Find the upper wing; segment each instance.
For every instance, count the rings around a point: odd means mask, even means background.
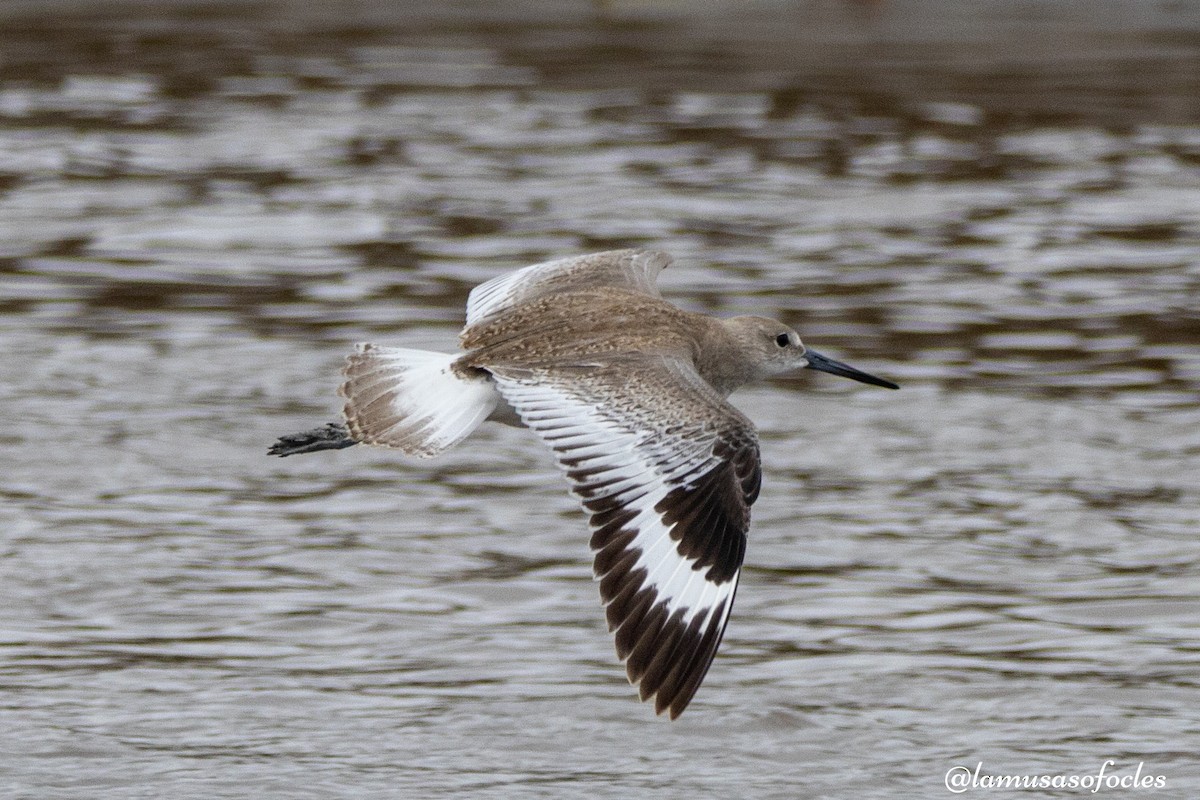
[[[466,323],[468,327],[487,317],[519,304],[547,294],[607,286],[642,292],[656,297],[660,296],[655,284],[658,273],[672,262],[671,257],[666,252],[650,250],[618,250],[556,260],[531,266],[498,277],[478,286],[470,292],[467,304]]]
[[[633,364],[531,368],[489,367],[501,392],[529,427],[552,447],[590,518],[595,571],[618,652],[643,700],[655,695],[657,713],[668,709],[672,719],[682,713],[700,685],[717,650],[732,606],[745,549],[751,505],[757,497],[761,476],[757,438],[750,422],[706,384],[688,363],[672,358],[645,358]]]

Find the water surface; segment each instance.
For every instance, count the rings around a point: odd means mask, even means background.
[[[0,794],[13,797],[859,797],[936,796],[956,764],[996,774],[1117,774],[1165,775],[1173,798],[1199,791],[1197,529],[1200,525],[1200,102],[1200,23],[1187,7],[1140,4],[1132,21],[1116,5],[1030,4],[1030,16],[964,17],[934,2],[756,4],[744,13],[618,3],[445,7],[349,4],[324,13],[289,4],[12,6],[0,38],[0,529],[0,716]],[[486,426],[468,446],[427,462],[361,449],[277,461],[263,454],[275,436],[336,418],[339,364],[356,341],[451,349],[468,289],[493,275],[545,258],[627,245],[664,247],[678,258],[662,284],[683,307],[719,314],[766,313],[795,324],[811,346],[905,385],[892,393],[812,374],[745,391],[734,398],[760,427],[766,474],[736,608],[719,657],[691,709],[671,724],[636,702],[613,655],[591,577],[584,524],[549,456],[527,431]]]

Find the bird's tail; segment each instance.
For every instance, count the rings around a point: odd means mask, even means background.
[[[349,357],[344,372],[345,380],[338,393],[347,400],[343,410],[349,436],[357,442],[396,448],[408,454],[425,457],[435,455],[464,439],[495,410],[500,398],[489,375],[481,370],[455,368],[456,355],[409,349],[380,347],[372,344],[360,344],[356,353]]]

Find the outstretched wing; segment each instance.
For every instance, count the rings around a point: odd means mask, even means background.
[[[603,287],[621,288],[644,293],[656,297],[660,296],[655,283],[657,276],[672,260],[666,252],[651,250],[618,250],[556,260],[534,265],[498,277],[478,286],[470,292],[467,303],[466,322],[467,327],[514,306],[549,294]]]
[[[657,713],[668,710],[672,719],[682,713],[699,687],[715,655],[731,611],[746,544],[751,505],[757,497],[761,476],[757,438],[751,422],[721,398],[683,359],[664,357],[626,357],[622,362],[533,368],[489,367],[500,391],[528,426],[552,448],[590,518],[594,567],[618,653],[644,701],[654,696]]]

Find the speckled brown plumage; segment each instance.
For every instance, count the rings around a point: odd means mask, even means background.
[[[687,707],[707,673],[726,628],[746,550],[751,506],[758,496],[762,478],[757,437],[752,423],[725,399],[744,383],[807,366],[883,386],[894,385],[806,350],[795,332],[780,322],[753,316],[719,319],[678,309],[660,296],[654,280],[671,259],[662,252],[626,250],[547,262],[490,281],[471,292],[458,356],[365,345],[349,360],[341,392],[346,401],[347,437],[421,456],[435,455],[468,435],[485,418],[526,425],[552,449],[589,518],[594,570],[618,654],[641,697],[675,718]],[[327,432],[281,440],[279,455],[343,445]]]

